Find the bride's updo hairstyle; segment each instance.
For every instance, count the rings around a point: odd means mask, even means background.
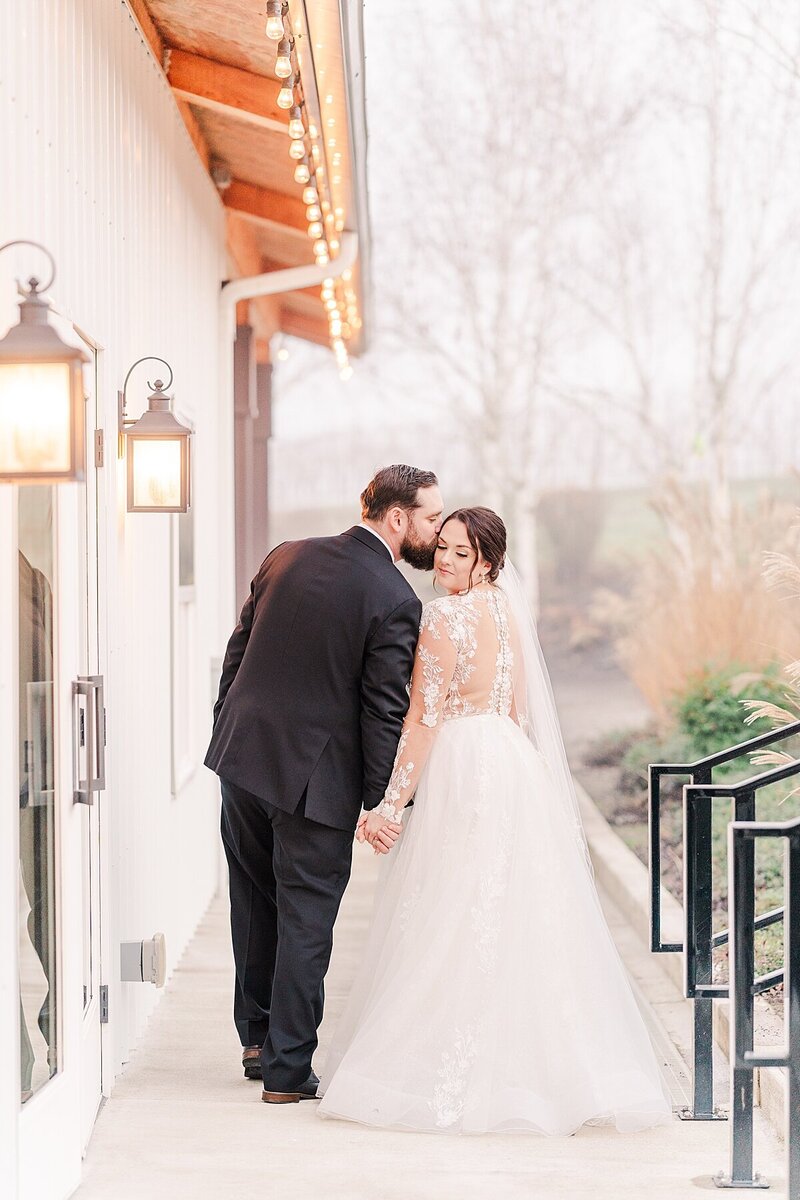
[[[455,510],[443,522],[441,529],[451,520],[459,520],[465,525],[469,542],[475,553],[475,559],[472,565],[473,570],[480,556],[489,564],[490,569],[487,577],[490,582],[495,582],[505,562],[507,540],[506,527],[500,516],[492,510],[485,507],[479,506]]]

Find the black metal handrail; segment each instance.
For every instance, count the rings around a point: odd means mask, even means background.
[[[684,786],[684,994],[697,1004],[730,997],[727,983],[713,983],[713,945],[729,943],[729,930],[712,933],[712,902],[711,853],[712,807],[715,799],[724,798],[733,801],[735,822],[754,822],[756,818],[756,798],[759,791],[800,773],[800,759],[735,783]],[[735,1150],[735,1168],[730,1177],[718,1176],[717,1186],[753,1187],[765,1186],[753,1172],[753,1073],[731,1063],[730,1141]],[[750,976],[749,1035],[751,1048],[753,1033],[753,1003],[755,995],[783,981],[784,973],[781,969],[755,979],[754,966]],[[753,924],[763,928],[784,918],[784,908],[778,908],[755,918],[755,859],[752,853],[749,870],[753,896]],[[707,1054],[700,1053],[700,1069],[708,1071],[708,1090],[713,1094],[713,1068],[712,1049],[710,1045]],[[729,924],[734,918],[735,909],[729,895]]]
[[[732,1111],[736,1106],[743,1076],[751,1077],[754,1068],[784,1067],[788,1074],[787,1119],[786,1139],[788,1162],[787,1200],[800,1200],[800,819],[783,822],[733,821],[728,828],[731,1005],[730,1044]],[[780,837],[785,839],[784,895],[784,1013],[785,1045],[780,1051],[754,1050],[755,942],[755,933],[758,920],[755,915],[755,838]],[[730,1171],[714,1177],[720,1187],[767,1186],[766,1181],[752,1174],[752,1144],[738,1140],[732,1124],[730,1144]]]
[[[800,734],[800,720],[690,763],[656,764],[649,767],[649,849],[651,950],[656,953],[684,953],[685,992],[693,1002],[693,1103],[678,1114],[685,1120],[725,1120],[727,1115],[713,1105],[713,1000],[727,996],[727,985],[712,982],[713,948],[726,942],[728,932],[712,933],[712,864],[711,845],[713,797],[724,796],[733,800],[737,819],[755,817],[755,793],[762,787],[800,769],[800,761],[734,785],[713,784],[713,770],[746,755]],[[687,776],[691,782],[684,787],[684,942],[664,943],[661,927],[661,780],[668,776]],[[782,919],[779,909],[760,917],[761,926]],[[780,981],[779,973],[773,973],[768,983],[762,979],[762,990]]]
[[[650,908],[651,950],[656,953],[683,952],[683,945],[679,943],[666,943],[662,941],[661,920],[661,780],[665,777],[689,776],[692,784],[711,784],[713,769],[728,764],[736,759],[800,734],[800,720],[689,763],[677,764],[651,764],[648,769],[649,870],[650,880]]]

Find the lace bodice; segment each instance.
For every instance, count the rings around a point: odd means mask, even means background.
[[[412,798],[438,729],[450,719],[494,713],[520,722],[514,703],[514,694],[522,694],[514,685],[516,632],[511,627],[506,596],[491,584],[478,587],[466,593],[439,598],[424,606],[411,684],[410,704],[398,746],[393,771],[379,811],[393,818]]]

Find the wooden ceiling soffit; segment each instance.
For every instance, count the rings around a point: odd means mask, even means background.
[[[276,104],[276,79],[260,75],[174,48],[166,52],[166,71],[169,82],[176,96],[194,105],[233,115],[252,124],[286,133],[288,118]]]
[[[300,196],[296,198],[234,178],[231,183],[221,194],[226,208],[256,222],[277,225],[285,229],[295,231],[307,237],[307,224]]]
[[[237,272],[243,276],[259,274],[263,268],[259,247],[253,229],[243,222],[228,220],[227,225],[227,245],[230,258]],[[267,340],[281,328],[279,298],[272,296],[262,296],[246,302],[249,306],[250,321],[258,338]]]
[[[285,334],[328,347],[330,343],[330,336],[326,322],[322,316],[314,317],[298,312],[287,305],[283,305],[280,314],[280,327]]]

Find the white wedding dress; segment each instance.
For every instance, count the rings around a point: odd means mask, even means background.
[[[467,593],[438,599],[425,606],[412,681],[410,704],[384,806],[386,812],[414,797],[401,838],[387,857],[361,965],[321,1077],[319,1114],[382,1127],[455,1133],[525,1130],[543,1134],[569,1134],[586,1123],[612,1123],[625,1132],[669,1121],[670,1104],[650,1040],[601,910],[565,784],[527,727],[520,635],[506,593],[487,583]]]

